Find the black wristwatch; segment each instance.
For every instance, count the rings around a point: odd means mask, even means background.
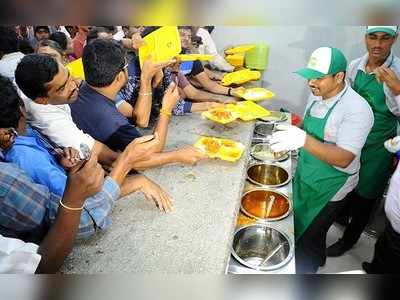
[[[228,96],[232,96],[231,93],[232,88],[229,88],[228,91]]]

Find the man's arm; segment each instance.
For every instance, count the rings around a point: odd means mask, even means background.
[[[215,81],[211,80],[207,74],[204,71],[194,76],[206,90],[217,94],[228,95],[229,89],[229,87],[226,87],[219,84]]]
[[[144,160],[133,163],[133,169],[140,171],[169,164],[174,163],[194,164],[200,160],[205,158],[205,155],[199,150],[191,146],[187,146],[187,147],[172,151],[163,152],[159,153],[154,153],[146,160]]]
[[[93,155],[97,155],[98,157],[98,161],[103,164],[109,166],[111,166],[116,159],[117,159],[119,154],[117,152],[113,151],[107,146],[99,141],[95,141],[95,143],[92,151]]]
[[[80,208],[84,205],[85,199],[95,194],[100,191],[104,178],[104,171],[98,163],[96,157],[92,156],[82,169],[80,170],[82,163],[79,164],[70,171],[64,195],[62,201],[65,206],[71,208],[77,208],[77,210],[68,209],[60,205],[55,223],[49,231],[42,242],[39,247],[38,252],[42,257],[41,261],[36,272],[39,273],[53,273],[57,271],[64,261],[65,257],[69,254],[72,249],[74,240],[79,228],[81,212]]]
[[[195,88],[193,85],[189,84],[183,88],[183,91],[187,97],[188,98],[196,101],[203,102],[208,102],[210,101],[224,103],[235,103],[236,99],[233,97],[211,93]]]
[[[355,156],[353,153],[335,145],[331,144],[323,143],[307,134],[305,143],[304,148],[316,157],[321,160],[326,162],[331,165],[342,168],[346,168],[354,160]]]
[[[159,149],[158,147],[157,152],[159,152],[164,148],[166,141],[168,131],[168,127],[171,115],[172,115],[172,111],[176,105],[176,104],[180,98],[179,90],[176,84],[172,83],[165,92],[162,102],[162,107],[160,111],[159,121],[158,121],[154,132],[160,140]]]

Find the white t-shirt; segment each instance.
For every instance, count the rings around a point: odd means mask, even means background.
[[[396,232],[400,234],[400,164],[398,164],[396,169],[390,181],[389,189],[387,195],[385,205],[385,211],[387,218],[390,222],[393,228]]]
[[[337,95],[329,99],[324,100],[320,97],[315,96],[311,94],[308,101],[305,113],[314,101],[316,101],[310,112],[311,116],[319,118],[324,118],[326,114],[333,105],[338,102],[328,118],[324,131],[324,140],[352,153],[356,156],[347,168],[334,167],[337,169],[349,174],[355,174],[348,178],[345,184],[330,201],[337,201],[342,200],[346,195],[356,187],[359,177],[358,172],[360,168],[360,154],[365,142],[374,122],[373,112],[368,103],[347,84],[346,87]]]
[[[82,143],[87,145],[91,149],[93,148],[95,141],[90,135],[86,134],[76,126],[72,118],[70,108],[68,104],[60,105],[49,105],[38,104],[28,99],[24,99],[25,106],[27,113],[27,120],[30,125],[35,127],[44,135],[60,147],[72,147],[80,152],[80,144]]]
[[[211,36],[208,31],[202,28],[199,28],[196,34],[196,35],[202,39],[202,43],[199,47],[198,50],[200,54],[207,54],[214,55],[214,58],[210,63],[213,67],[222,71],[232,72],[234,68],[234,67],[229,64],[218,52],[215,44]]]
[[[37,253],[38,247],[36,244],[26,243],[21,240],[12,238],[8,238],[4,237],[0,234],[0,274],[10,273],[14,274],[18,273],[25,274],[34,274],[42,257]]]
[[[24,54],[20,52],[13,52],[15,53],[6,54],[1,58],[0,63],[0,74],[6,77],[10,78],[11,81],[14,81],[15,76],[14,74],[18,64],[20,61],[24,56]]]

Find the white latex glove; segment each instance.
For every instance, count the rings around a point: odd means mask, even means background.
[[[392,153],[395,153],[400,150],[400,136],[396,136],[395,138],[389,139],[384,142],[384,145],[387,150]]]
[[[269,142],[270,142],[271,146],[271,150],[275,152],[295,150],[300,148],[304,146],[306,139],[306,132],[298,127],[292,125],[288,125],[280,124],[275,127],[277,131],[273,133],[271,138]]]

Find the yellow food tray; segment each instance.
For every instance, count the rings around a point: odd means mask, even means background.
[[[180,54],[175,57],[181,61],[193,61],[197,60],[204,61],[211,61],[215,58],[214,57],[213,55],[191,54]]]
[[[202,116],[215,122],[222,124],[226,124],[231,122],[235,120],[240,117],[240,113],[230,109],[229,109],[228,105],[224,107],[220,107],[211,109],[202,113]]]
[[[273,92],[263,88],[248,88],[250,89],[240,90],[239,90],[237,94],[242,98],[246,100],[257,101],[259,101],[269,99],[275,96],[275,94]]]
[[[209,158],[218,158],[222,160],[233,162],[239,160],[242,155],[244,151],[245,147],[242,143],[238,142],[228,139],[213,137],[202,136],[195,142],[194,146],[205,153]]]
[[[249,121],[254,120],[258,118],[262,118],[267,116],[270,115],[270,111],[269,111],[263,107],[251,101],[241,101],[243,102],[239,102],[236,104],[229,104],[227,105],[227,109],[238,113],[239,114],[239,118],[244,121]]]
[[[178,55],[181,51],[181,45],[180,38],[177,26],[163,26],[144,37],[145,45],[139,48],[139,55],[140,65],[142,65],[144,60],[151,54],[155,63],[169,60],[173,58]]]
[[[235,67],[242,67],[244,64],[245,57],[244,53],[236,53],[238,54],[228,55],[225,58],[225,59],[228,63]]]
[[[229,55],[234,54],[246,52],[255,48],[257,46],[254,44],[244,44],[226,50],[225,53]]]
[[[221,82],[223,86],[228,86],[232,84],[237,84],[237,85],[245,83],[252,80],[256,80],[260,79],[261,75],[262,74],[258,71],[254,71],[247,69],[242,69],[244,70],[236,71],[231,73],[225,74]]]

